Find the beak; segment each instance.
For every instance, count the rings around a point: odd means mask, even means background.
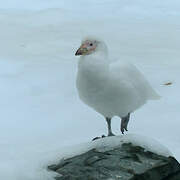
[[[82,55],[82,49],[80,48],[76,51],[75,56]]]
[[[82,46],[76,51],[75,56],[81,55],[85,55],[88,51],[86,47]]]

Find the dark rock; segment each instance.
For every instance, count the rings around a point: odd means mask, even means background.
[[[138,146],[134,146],[129,143],[128,144],[124,144],[120,147],[110,150],[103,152],[97,151],[95,148],[85,153],[62,161],[59,164],[50,166],[47,168],[61,175],[54,178],[57,180],[180,180],[180,164],[172,157],[165,157],[151,152],[145,151],[142,147]]]

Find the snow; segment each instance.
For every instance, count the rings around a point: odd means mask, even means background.
[[[114,148],[119,147],[124,143],[131,143],[136,146],[140,146],[146,149],[144,150],[147,151],[153,152],[157,154],[162,155],[167,157],[172,156],[172,154],[166,147],[162,145],[157,141],[151,138],[146,137],[141,135],[133,134],[126,134],[128,135],[123,135],[110,137],[99,139],[98,140],[79,144],[75,146],[72,146],[64,147],[60,149],[54,149],[48,152],[30,152],[31,148],[29,149],[29,153],[24,157],[28,156],[28,158],[19,160],[13,159],[13,161],[17,162],[12,165],[9,161],[4,164],[3,167],[4,168],[1,174],[1,178],[11,179],[15,178],[20,180],[27,179],[29,180],[34,179],[34,180],[43,179],[52,180],[56,175],[56,173],[49,171],[47,171],[47,166],[58,162],[63,159],[69,158],[86,152],[91,149],[95,148],[100,151],[105,151],[110,150]],[[25,155],[21,153],[21,156]],[[36,149],[36,151],[38,150],[40,149]],[[11,170],[8,169],[11,168]]]
[[[105,138],[102,138],[95,141],[93,141],[89,143],[85,143],[77,146],[76,149],[76,153],[75,155],[72,151],[69,155],[65,154],[67,155],[62,158],[67,158],[72,156],[80,154],[88,151],[94,148],[100,151],[105,151],[110,150],[117,147],[121,147],[122,144],[126,143],[130,143],[134,145],[135,146],[140,146],[142,147],[147,151],[153,152],[159,155],[162,155],[167,157],[172,156],[172,154],[168,149],[168,148],[163,145],[162,145],[157,141],[151,138],[140,135],[134,134],[129,133],[129,134],[117,136],[113,136]]]
[[[54,175],[46,171],[46,165],[62,157],[72,155],[79,151],[77,144],[88,142],[96,136],[100,136],[106,132],[106,124],[103,117],[85,105],[79,100],[75,86],[78,59],[74,55],[83,37],[89,34],[95,34],[106,41],[113,59],[119,58],[132,62],[142,71],[154,88],[162,97],[160,101],[154,101],[150,102],[133,114],[129,126],[129,133],[137,134],[155,139],[168,148],[176,158],[180,160],[179,130],[180,84],[180,63],[179,59],[180,55],[179,46],[180,40],[179,36],[180,26],[179,18],[180,14],[179,0],[171,0],[143,1],[139,0],[129,1],[125,0],[120,2],[116,0],[90,1],[81,1],[36,0],[29,1],[15,0],[1,1],[0,19],[1,23],[0,34],[0,105],[1,109],[0,132],[0,179],[12,180],[51,180]],[[119,118],[113,118],[113,133],[120,134],[119,128],[120,124]],[[162,85],[167,82],[173,82],[170,86]]]

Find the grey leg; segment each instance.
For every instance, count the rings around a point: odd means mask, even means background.
[[[122,134],[124,134],[124,130],[128,131],[127,128],[130,117],[130,113],[128,113],[128,115],[122,118],[121,119],[121,130]]]
[[[106,121],[108,126],[108,136],[116,136],[112,133],[111,126],[111,118],[106,117]]]
[[[116,136],[112,133],[111,126],[111,118],[106,117],[106,119],[105,117],[108,127],[108,136]],[[104,135],[101,136],[103,137],[97,137],[93,138],[92,142],[93,141],[101,138],[107,137]]]

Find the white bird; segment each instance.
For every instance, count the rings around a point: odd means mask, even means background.
[[[128,131],[127,130],[127,126],[130,118],[130,114],[143,105],[149,100],[155,100],[161,98],[153,89],[148,82],[135,66],[131,64],[127,63],[123,63],[119,61],[114,63],[110,63],[108,57],[108,50],[106,44],[102,41],[91,37],[83,40],[80,47],[75,54],[76,56],[81,55],[79,59],[78,67],[78,71],[76,84],[78,91],[79,96],[82,101],[89,106],[104,116],[106,120],[108,127],[108,136],[113,136],[111,128],[111,120],[113,116],[119,116],[121,119],[121,131],[124,135],[124,130]]]

